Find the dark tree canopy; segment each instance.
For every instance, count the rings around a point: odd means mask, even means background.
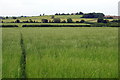
[[[42,23],[48,23],[48,20],[46,19],[42,19]]]
[[[67,21],[68,23],[72,23],[74,21],[70,18],[68,18]]]
[[[87,13],[89,14],[84,14],[82,18],[103,18],[105,15],[102,13]]]
[[[17,19],[15,22],[16,23],[20,23],[20,20]]]

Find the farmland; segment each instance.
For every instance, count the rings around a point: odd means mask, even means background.
[[[13,25],[21,27],[46,27],[44,26],[49,27],[97,27],[95,26],[100,27],[105,27],[103,26],[110,27],[119,27],[120,25],[118,23],[119,20],[117,19],[111,19],[103,17],[103,19],[102,19],[98,17],[88,18],[82,17],[86,14],[82,15],[50,15],[34,16],[27,16],[11,17],[1,17],[0,22],[1,20],[2,24],[0,26],[2,25],[4,27],[8,27],[6,26],[11,27],[9,26]],[[95,15],[100,15],[100,13],[91,13]],[[90,14],[87,16],[91,16]],[[70,23],[69,21],[70,19]]]
[[[53,16],[56,18],[60,18],[61,20],[61,21],[69,19],[67,18],[72,18],[73,19],[73,23],[74,22],[78,21],[83,20],[91,22],[97,22],[97,18],[79,18],[83,16],[84,15],[55,15]],[[47,19],[52,21],[53,19],[50,18],[54,15],[51,15],[46,15],[44,16],[40,16],[26,17],[19,17],[18,19],[21,21],[25,21],[30,19],[34,21],[41,22],[42,19]],[[17,19],[8,18],[10,19],[3,19],[2,21],[6,23],[11,22],[13,22]],[[107,20],[111,21],[114,19],[108,19]]]
[[[2,30],[3,38],[2,36],[3,46],[2,45],[3,53],[3,57],[2,71],[3,69],[2,77],[5,78],[21,78],[23,73],[24,71],[25,73],[27,78],[117,78],[118,76],[118,28],[104,27],[75,27],[76,28],[68,27],[53,27],[25,28],[19,27],[17,28],[3,28]],[[21,64],[25,62],[23,62],[22,53],[24,52],[25,54],[26,64],[24,64],[25,68],[25,71],[22,70]]]
[[[87,21],[91,21],[96,22],[97,19],[96,18],[92,19],[91,17],[91,19],[81,18],[79,18],[83,16],[81,15],[56,15],[53,17],[57,18],[60,18],[63,22],[63,20],[67,20],[67,18],[72,18],[74,22],[77,21],[79,21],[83,19]],[[43,19],[53,20],[50,18],[54,15],[47,15],[45,16],[37,16],[29,17],[25,17],[17,18],[21,21],[25,21],[31,19],[34,21],[42,22],[40,21]],[[4,22],[13,22],[17,19],[3,19]]]

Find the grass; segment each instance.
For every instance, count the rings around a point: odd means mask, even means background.
[[[2,43],[2,50],[3,50],[2,54],[3,52],[2,57],[2,78],[19,78],[20,76],[20,62],[21,58],[20,60],[21,54],[20,39],[20,35],[19,30],[18,28],[14,28],[8,29],[10,28],[6,29],[8,28],[4,29],[3,28],[2,34],[3,32],[2,41],[3,45]]]
[[[41,28],[3,28],[3,77],[6,78],[14,77],[18,77],[18,73],[20,73],[19,68],[20,54],[21,56],[20,43],[19,45],[20,39],[20,29],[23,36],[24,43],[26,54],[26,74],[27,78],[117,78],[118,76],[118,28],[111,28],[107,27],[107,28],[100,27],[96,27],[84,28],[85,27],[71,28],[72,27],[67,28],[63,27],[64,28],[57,27],[59,28],[50,27],[52,28],[43,28],[39,27]]]
[[[2,79],[2,28],[0,28],[0,79]],[[1,23],[0,24],[1,25]],[[1,21],[0,21],[1,22]]]

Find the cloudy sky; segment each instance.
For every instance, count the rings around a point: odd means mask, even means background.
[[[120,0],[0,0],[0,16],[20,16],[24,15],[25,16],[38,16],[39,14],[43,14],[43,13],[47,14],[64,13],[68,13],[77,12],[81,11],[85,13],[92,12],[102,12],[107,15],[118,15],[118,1]]]

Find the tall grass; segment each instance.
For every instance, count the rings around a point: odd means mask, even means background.
[[[70,28],[61,27],[63,28],[57,27],[59,28],[50,27],[52,28],[3,28],[3,39],[2,37],[3,43],[2,49],[3,51],[3,56],[2,71],[3,69],[2,76],[4,78],[20,78],[21,70],[20,65],[21,67],[21,54],[22,52],[20,42],[21,38],[20,34],[22,33],[22,39],[24,42],[24,48],[26,52],[26,70],[25,70],[27,79],[28,78],[117,78],[118,76],[118,28],[108,28],[98,27],[92,28],[94,27],[86,28],[81,27],[79,28]]]
[[[2,33],[3,34],[2,39],[2,51],[3,49],[2,56],[2,78],[19,78],[20,76],[20,62],[21,58],[20,60],[21,54],[20,39],[20,33],[18,28],[3,28]]]
[[[26,69],[26,73],[28,78],[117,78],[118,76],[118,28],[22,28],[22,32],[24,40],[26,52],[27,54]]]
[[[0,79],[2,79],[2,28],[0,28]]]

